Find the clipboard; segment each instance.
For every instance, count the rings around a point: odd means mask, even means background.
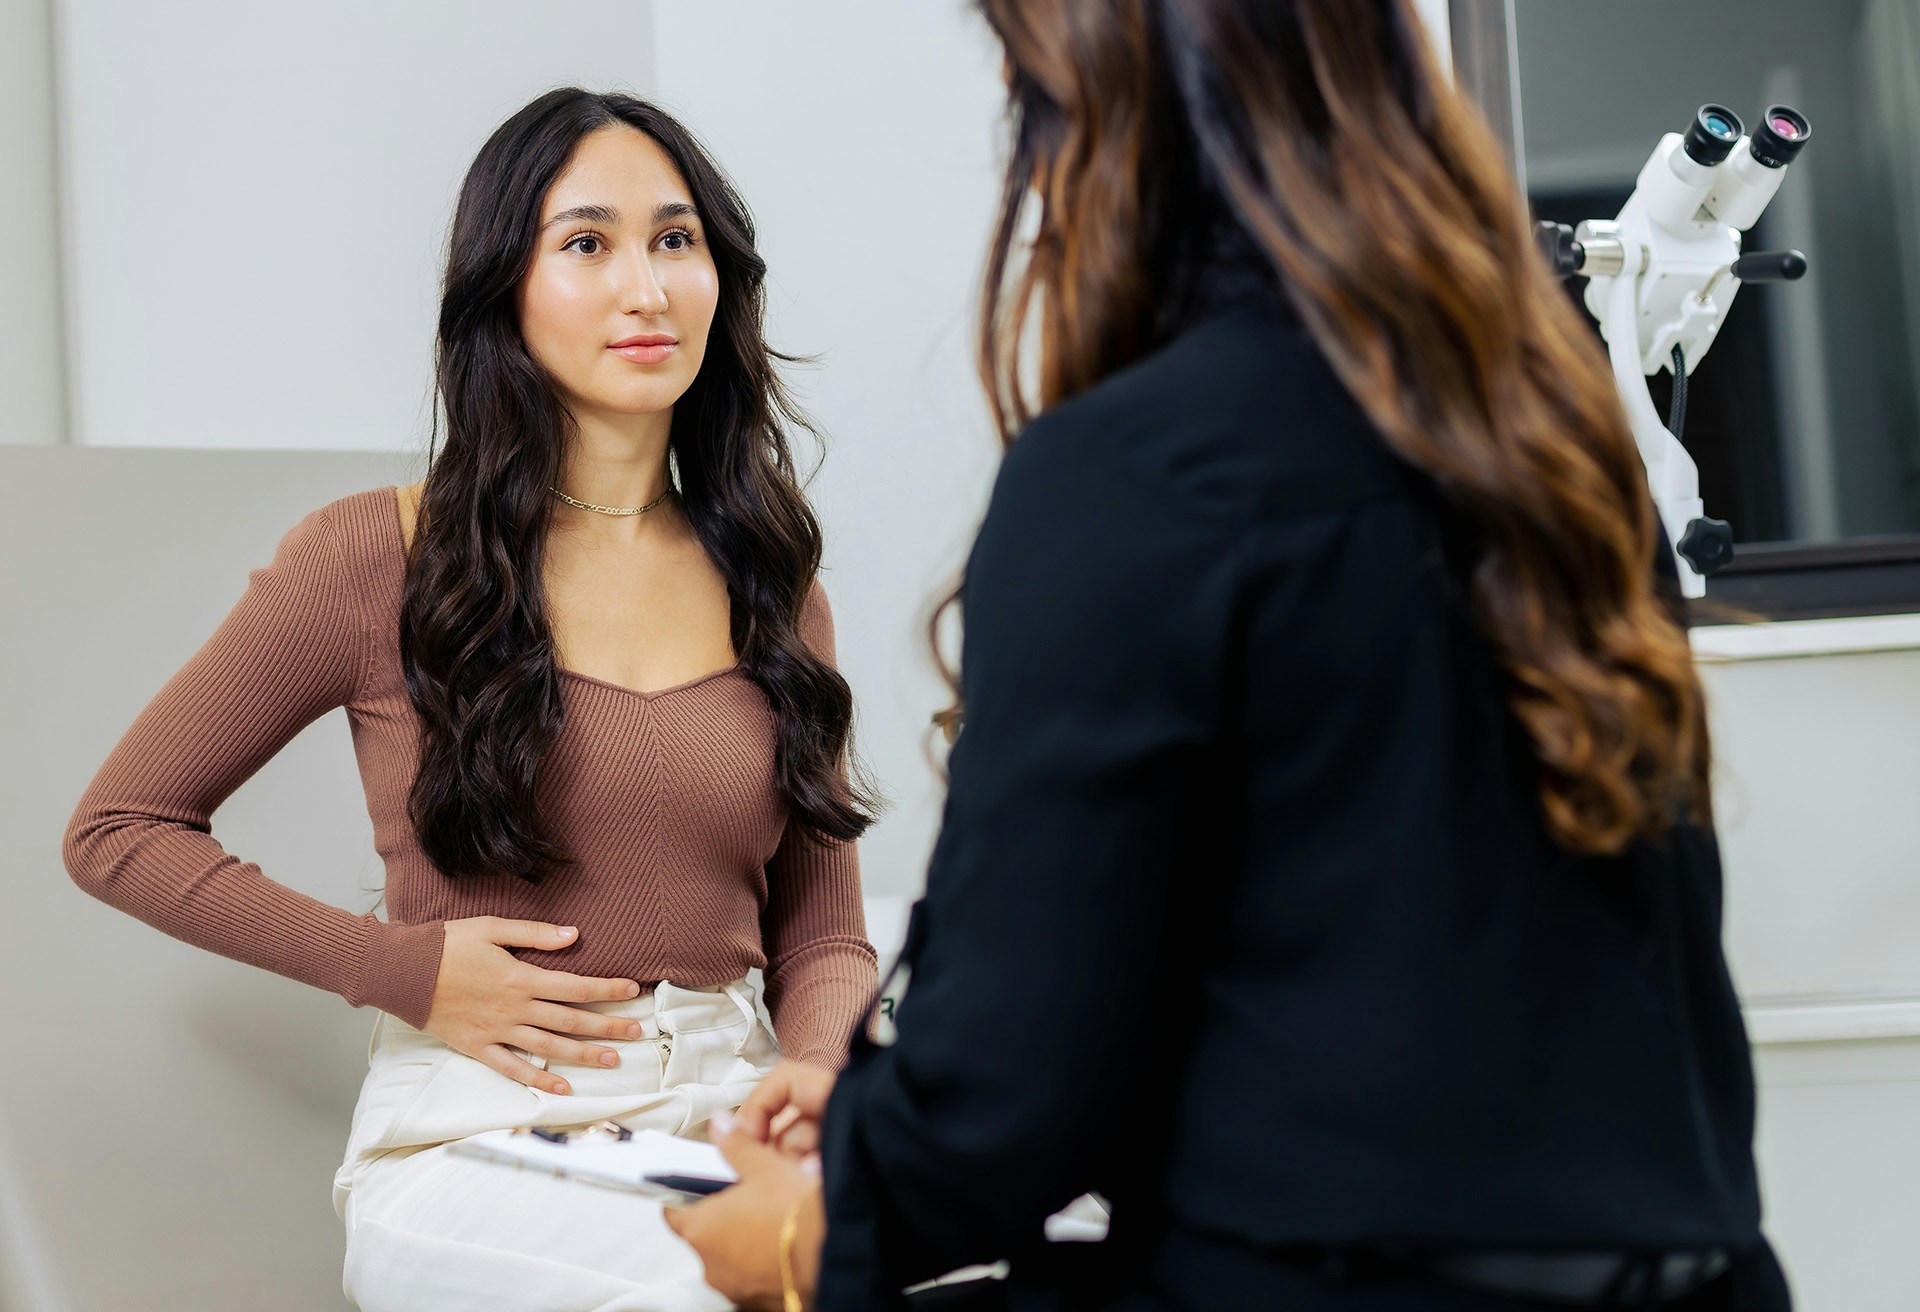
[[[635,1131],[608,1120],[583,1129],[565,1130],[527,1126],[483,1132],[452,1142],[449,1152],[595,1185],[642,1193],[673,1201],[696,1200],[739,1178],[715,1145],[650,1129]]]

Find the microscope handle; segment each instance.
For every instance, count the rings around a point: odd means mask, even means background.
[[[1802,252],[1795,250],[1781,252],[1757,252],[1741,256],[1730,268],[1733,276],[1743,282],[1774,282],[1799,280],[1808,270],[1808,260]]]

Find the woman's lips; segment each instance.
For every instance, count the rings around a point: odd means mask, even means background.
[[[607,348],[637,363],[650,364],[662,362],[678,347],[676,342],[667,342]]]

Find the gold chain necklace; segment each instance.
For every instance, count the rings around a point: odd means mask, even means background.
[[[550,490],[553,494],[569,504],[582,509],[610,515],[633,515],[642,514],[656,507],[669,497],[674,490],[671,485],[656,499],[641,507],[612,507],[599,505],[576,499],[550,485]]]

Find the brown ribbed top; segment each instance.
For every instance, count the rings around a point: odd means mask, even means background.
[[[532,886],[513,876],[449,879],[427,861],[406,812],[419,757],[420,724],[404,689],[398,637],[405,558],[395,487],[349,494],[310,512],[283,535],[269,565],[251,571],[244,595],[197,653],[158,691],[111,752],[72,813],[62,852],[69,873],[89,893],[184,941],[383,1009],[420,1028],[430,1012],[447,921],[485,914],[579,926],[578,943],[557,951],[509,947],[521,961],[573,973],[692,984],[723,983],[761,966],[780,1048],[787,1057],[835,1066],[876,981],[875,952],[866,938],[855,843],[816,844],[790,825],[773,780],[777,720],[764,694],[739,664],[672,687],[645,693],[564,669],[559,673],[566,724],[543,764],[538,796],[547,825],[579,863]],[[215,809],[306,725],[338,706],[346,708],[378,851],[385,863],[389,921],[323,903],[267,878],[259,866],[228,853],[209,831]],[[826,661],[835,659],[831,610],[817,581],[801,618],[802,637]]]

